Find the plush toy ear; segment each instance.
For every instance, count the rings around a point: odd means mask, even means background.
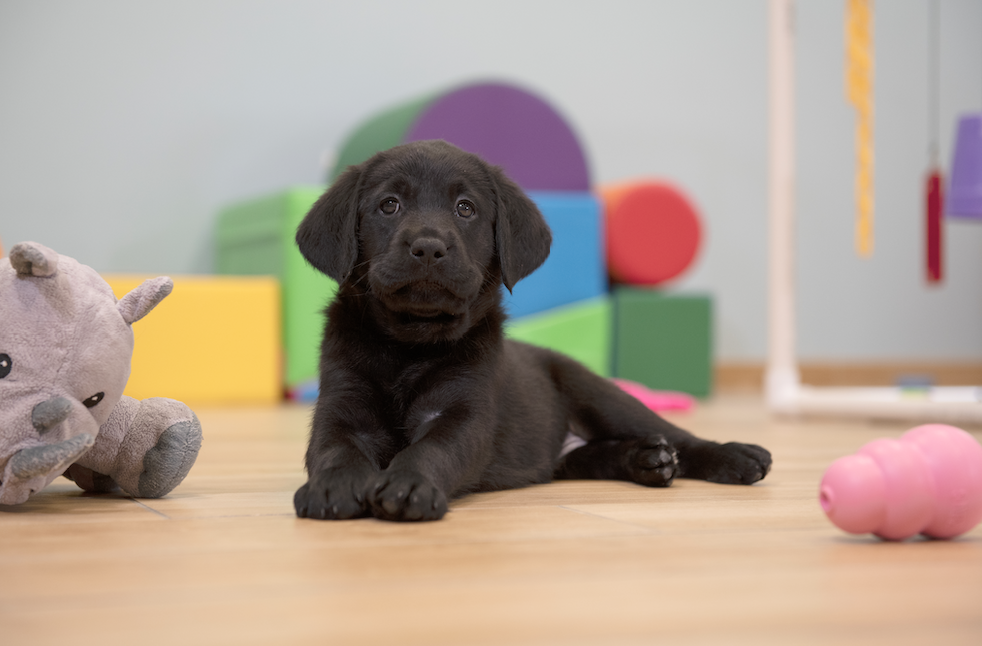
[[[298,228],[296,241],[302,254],[310,264],[339,283],[343,282],[354,268],[358,254],[358,203],[362,169],[358,166],[352,166],[342,173],[335,182],[314,204]]]
[[[173,288],[173,281],[168,277],[159,277],[147,280],[126,295],[118,302],[117,306],[125,322],[130,325],[144,317],[148,313],[161,301],[170,294]]]
[[[56,273],[59,255],[49,248],[34,242],[23,242],[14,245],[11,249],[9,260],[19,276],[51,277]]]
[[[552,237],[551,232],[541,213],[533,201],[524,193],[520,187],[507,177],[496,167],[492,174],[496,186],[497,198],[497,215],[495,233],[495,239],[504,285],[510,292],[516,282],[530,274],[546,260],[550,252]]]

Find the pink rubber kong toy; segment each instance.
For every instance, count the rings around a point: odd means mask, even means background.
[[[962,429],[942,424],[929,424],[910,429],[898,439],[881,438],[864,445],[857,453],[837,459],[827,469],[820,486],[820,503],[830,520],[841,529],[854,534],[872,533],[885,540],[902,540],[920,533],[932,538],[952,538],[970,530],[982,519],[982,445]]]

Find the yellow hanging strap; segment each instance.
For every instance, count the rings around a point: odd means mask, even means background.
[[[873,0],[847,0],[846,35],[846,91],[849,102],[855,107],[857,116],[856,139],[857,169],[856,182],[857,215],[856,224],[856,244],[858,253],[865,257],[871,256],[873,247],[873,217],[874,211],[873,188],[873,69],[872,28]]]

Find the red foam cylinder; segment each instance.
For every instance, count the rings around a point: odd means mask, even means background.
[[[700,247],[703,233],[699,215],[691,202],[682,191],[667,182],[652,180],[640,180],[601,187],[599,192],[604,205],[608,270],[614,281],[639,286],[656,286],[671,280],[683,273],[692,263]]]

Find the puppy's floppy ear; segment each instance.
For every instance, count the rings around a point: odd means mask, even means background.
[[[533,201],[526,195],[518,185],[504,175],[500,169],[494,168],[492,174],[497,195],[497,214],[495,234],[495,241],[504,284],[510,292],[517,282],[530,274],[546,260],[549,254],[552,240],[551,232],[541,213]]]
[[[310,264],[339,283],[343,282],[354,268],[358,253],[358,199],[362,169],[357,166],[352,166],[342,173],[331,187],[313,205],[298,228],[295,239],[302,254]]]

